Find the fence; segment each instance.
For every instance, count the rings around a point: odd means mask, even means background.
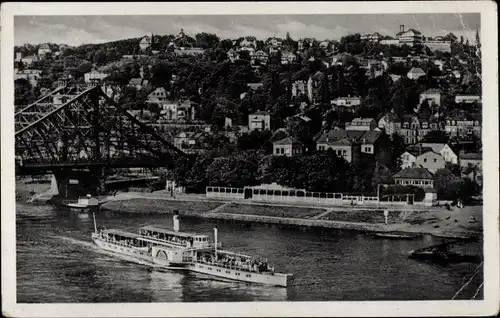
[[[286,189],[269,189],[245,187],[246,188],[218,187],[206,187],[206,198],[246,199],[256,201],[272,202],[293,203],[329,204],[334,205],[379,205],[378,197],[374,196],[354,195],[348,195],[340,193],[312,192],[304,190]],[[385,205],[391,205],[397,202],[384,202]],[[406,204],[405,201],[400,203]]]

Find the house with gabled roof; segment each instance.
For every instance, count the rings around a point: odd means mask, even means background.
[[[454,164],[458,164],[458,157],[454,150],[447,144],[443,143],[423,143],[419,144],[423,147],[430,148],[436,153],[439,153],[444,158],[445,162],[448,162]]]
[[[250,131],[257,130],[262,131],[266,130],[270,130],[270,126],[271,118],[270,113],[267,111],[258,111],[256,112],[248,115],[248,127]]]
[[[346,130],[363,131],[370,131],[376,128],[378,126],[377,125],[376,121],[372,118],[355,118],[350,122],[346,123],[345,128],[346,126]]]
[[[297,59],[296,55],[294,53],[286,51],[285,51],[281,53],[281,63],[285,65],[292,63]]]
[[[239,45],[241,48],[246,47],[251,47],[256,48],[257,44],[256,38],[252,36],[246,36],[239,44]]]
[[[403,154],[402,153],[400,157],[401,163],[400,168],[403,169],[408,168],[415,167],[415,163],[418,156],[425,152],[430,151],[432,151],[432,148],[427,147],[409,146]]]
[[[251,58],[252,63],[266,64],[267,64],[269,57],[269,55],[265,52],[261,50],[257,51],[256,51],[254,55]]]
[[[393,179],[397,185],[403,185],[407,186],[411,185],[423,188],[433,188],[434,184],[433,183],[433,176],[427,169],[420,167],[414,167],[412,168],[406,168],[393,175]]]
[[[142,37],[139,43],[140,50],[143,51],[151,47],[152,40],[151,37],[147,36]]]
[[[239,60],[240,56],[239,52],[238,52],[232,48],[226,53],[227,55],[229,60],[233,63],[235,62],[233,61]]]
[[[411,28],[407,30],[405,30],[404,25],[400,25],[400,32],[396,33],[396,37],[401,45],[404,44],[409,45],[407,46],[412,46],[416,44],[422,43],[423,39],[422,33],[419,31]]]
[[[445,167],[445,161],[442,155],[431,150],[429,151],[424,152],[418,156],[417,157],[415,161],[415,166],[418,167],[422,167],[426,169],[431,173],[435,173],[437,170],[446,168]]]
[[[339,157],[343,157],[348,162],[356,161],[362,156],[370,156],[376,160],[385,161],[387,159],[388,145],[388,137],[382,132],[378,130],[362,131],[335,129],[333,129],[327,132],[324,132],[316,136],[316,149],[319,151],[325,151],[332,149]]]
[[[52,53],[52,51],[50,47],[47,43],[43,43],[45,44],[41,44],[38,50],[38,55],[42,57],[46,55],[48,53]]]
[[[149,81],[143,78],[133,78],[131,79],[130,80],[128,86],[133,87],[134,87],[138,90],[148,85]]]
[[[279,140],[273,142],[273,154],[277,156],[291,156],[295,155],[300,154],[303,152],[303,143],[301,142],[297,139],[289,136]]]
[[[417,67],[413,67],[407,74],[407,77],[410,79],[416,80],[421,77],[426,75],[426,74],[422,69]]]
[[[395,125],[398,120],[397,115],[394,113],[390,112],[385,114],[379,119],[378,124],[378,128],[384,130],[387,135],[392,136],[392,134],[396,132],[396,128]]]
[[[203,152],[211,148],[210,141],[211,135],[205,131],[185,131],[180,133],[174,137],[174,146],[182,150],[186,153],[199,153]]]
[[[442,123],[432,115],[431,118],[421,117],[414,115],[406,115],[398,118],[395,124],[395,132],[402,136],[406,144],[414,144],[419,142],[431,131],[440,130],[442,127]]]
[[[425,101],[427,101],[428,102],[430,106],[435,105],[439,107],[440,105],[441,107],[441,91],[438,89],[432,88],[425,91],[420,94],[420,99],[419,104],[421,104]]]
[[[148,99],[147,102],[158,103],[164,102],[167,100],[168,96],[168,94],[164,87],[157,87],[155,90],[148,95]]]

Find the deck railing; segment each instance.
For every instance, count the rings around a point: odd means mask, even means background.
[[[248,272],[259,273],[263,273],[257,269],[250,268],[245,266],[231,265],[225,264],[221,262],[206,261],[202,259],[197,259],[196,262],[208,265],[211,265],[228,269],[243,271]],[[274,273],[274,267],[268,267],[268,271],[272,273]]]

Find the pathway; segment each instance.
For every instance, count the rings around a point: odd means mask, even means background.
[[[308,219],[314,220],[317,220],[322,218],[330,213],[334,211],[334,209],[330,208],[332,209],[327,209],[326,211],[319,214],[313,216]]]
[[[363,211],[370,210],[383,210],[385,209],[396,212],[400,212],[409,207],[381,207],[366,205],[352,206],[348,205],[342,206],[334,206],[323,203],[318,203],[314,204],[303,202],[288,203],[282,202],[277,202],[255,201],[244,199],[211,198],[208,198],[203,195],[197,194],[177,194],[173,197],[163,191],[159,191],[152,193],[128,192],[117,193],[117,195],[108,197],[109,201],[115,201],[133,199],[150,199],[165,200],[188,201],[214,202],[227,203],[233,203],[249,205],[271,206],[286,207],[297,207],[321,209],[327,208],[333,211],[359,210]],[[415,211],[438,212],[444,210],[431,207],[419,207],[415,206],[410,209]]]
[[[211,210],[204,212],[204,214],[211,213],[216,213],[221,211],[226,207],[233,203],[234,202],[227,202],[223,204],[222,204]]]

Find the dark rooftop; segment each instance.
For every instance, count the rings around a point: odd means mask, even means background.
[[[298,144],[303,144],[300,141],[295,138],[291,137],[286,137],[282,139],[277,141],[273,142],[273,144],[281,145]]]
[[[420,167],[416,167],[414,168],[407,168],[397,173],[392,177],[394,178],[398,178],[417,179],[432,179],[432,175],[427,169]]]

